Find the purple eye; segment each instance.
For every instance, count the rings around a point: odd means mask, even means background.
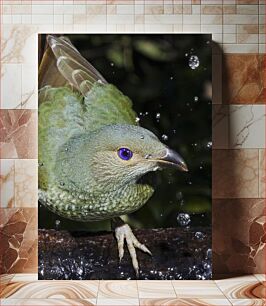
[[[118,151],[118,155],[121,159],[126,160],[130,160],[132,158],[133,154],[133,152],[127,148],[120,148]]]

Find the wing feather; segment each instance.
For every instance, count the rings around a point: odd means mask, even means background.
[[[95,82],[99,81],[107,85],[107,82],[99,72],[88,62],[86,60],[70,42],[67,38],[61,37],[55,37],[48,34],[47,41],[53,52],[57,60],[57,67],[60,72],[68,81],[72,85],[77,89],[85,96],[87,95],[89,91],[92,87]],[[84,84],[84,79],[86,81]]]

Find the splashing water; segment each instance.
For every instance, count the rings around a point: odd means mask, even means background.
[[[208,142],[206,146],[208,147],[206,148],[212,148],[212,142],[210,142],[212,141]]]
[[[186,226],[191,222],[190,215],[186,213],[179,213],[177,217],[177,220],[179,225],[184,227],[185,226]]]
[[[168,136],[164,134],[163,133],[162,138],[165,142],[166,141],[168,140]]]
[[[189,59],[189,63],[188,61],[189,67],[193,70],[194,70],[198,67],[199,67],[200,62],[198,56],[194,55],[191,55]]]
[[[205,236],[205,234],[201,232],[196,232],[195,234],[195,238],[199,240],[204,240]]]

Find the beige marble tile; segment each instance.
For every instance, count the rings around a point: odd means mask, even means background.
[[[38,190],[38,173],[37,175],[38,169],[37,160],[25,159],[20,160],[16,160],[15,163],[15,207],[37,207],[38,201],[37,188]]]
[[[15,273],[12,279],[12,282],[30,282],[37,281],[38,279],[38,274],[36,273],[17,273],[16,275]]]
[[[213,150],[213,175],[212,179],[213,183],[213,188],[212,190],[214,198],[257,198],[259,186],[258,169],[259,154],[257,149],[243,149],[239,150]]]
[[[239,54],[254,53],[258,53],[259,49],[257,44],[223,44],[223,49],[224,53],[233,54]]]
[[[266,177],[265,175],[266,171],[265,156],[266,152],[265,149],[261,149],[260,151],[259,149],[259,197],[264,198],[266,198],[265,190],[266,184]]]
[[[254,275],[257,279],[258,280],[261,282],[265,282],[266,280],[266,274],[256,274]]]
[[[34,282],[12,282],[8,284],[5,288],[2,293],[2,298],[21,299],[86,299],[95,298],[97,295],[99,281],[36,281]]]
[[[100,281],[99,289],[98,294],[98,299],[108,299],[113,298],[122,299],[131,299],[138,298],[137,283],[136,281],[131,280],[129,281]]]
[[[2,299],[1,301],[1,305],[8,305],[12,306],[16,305],[31,306],[50,306],[54,305],[71,306],[75,305],[76,306],[80,306],[84,305],[85,306],[89,306],[96,305],[96,299],[45,299],[38,299],[40,298],[34,299],[29,299]]]
[[[241,15],[245,14],[252,15],[257,15],[259,11],[259,9],[258,5],[252,5],[248,4],[250,5],[238,5],[236,6],[237,10],[237,14]]]
[[[213,15],[221,15],[223,13],[222,6],[223,5],[201,5],[201,12],[202,14]]]
[[[1,240],[1,268],[0,272],[5,273],[36,273],[37,269],[37,208],[25,208],[21,209],[15,208],[1,208],[0,211],[1,218],[0,220],[1,224],[0,228]]]
[[[36,65],[37,59],[37,35],[38,29],[36,26],[28,25],[5,25],[2,30],[1,45],[1,52],[2,50],[1,58],[3,63],[26,63]]]
[[[1,68],[1,108],[10,109],[17,108],[20,106],[21,102],[22,88],[21,77],[22,69],[21,64],[10,64],[4,63],[6,64],[2,64]]]
[[[111,305],[120,306],[118,305],[125,306],[139,306],[139,301],[136,297],[136,299],[122,299],[114,298],[106,299],[98,298],[97,301],[97,305]]]
[[[256,281],[253,275],[237,278],[232,278],[232,275],[242,275],[256,273],[263,273],[265,270],[265,260],[266,250],[264,241],[266,217],[265,219],[265,199],[226,199],[218,200],[214,199],[212,207],[212,217],[213,229],[212,233],[213,241],[212,247],[213,253],[213,269],[214,273],[226,274],[225,279],[219,281],[226,283],[229,281],[243,282]]]
[[[207,297],[211,299],[222,299],[225,297],[224,296],[220,289],[219,289],[214,281],[207,281],[207,280],[203,282],[195,281],[172,281],[176,294],[178,298],[205,298]]]
[[[195,306],[199,305],[200,306],[206,306],[210,305],[214,306],[219,305],[224,306],[231,305],[229,301],[226,299],[210,299],[206,298],[202,299],[191,299],[163,298],[159,298],[157,299],[140,299],[140,305],[143,306],[164,306],[162,305],[169,306],[187,306],[185,305]]]
[[[7,159],[5,160],[1,159],[3,160],[0,160],[0,184],[1,194],[0,192],[1,198],[0,207],[14,207],[15,201],[15,196],[14,198],[15,190],[15,164],[14,160]]]
[[[38,74],[37,70],[38,68],[36,64],[32,65],[33,64],[22,64],[21,79],[22,84],[21,97],[21,103],[20,103],[22,108],[31,109],[37,109],[38,103],[38,77],[37,79]]]
[[[0,152],[1,158],[11,158],[32,159],[37,158],[37,110],[23,110],[19,109],[14,110],[0,109],[0,130],[1,134],[0,147]]]
[[[229,134],[230,148],[234,149],[237,148],[265,148],[265,105],[231,105],[229,108],[229,125],[230,129]]]
[[[221,280],[217,280],[215,281],[217,285],[228,299],[260,299],[265,298],[266,288],[262,283],[258,281],[256,277],[254,275],[250,275],[248,276],[236,277],[234,278]]]
[[[172,284],[171,281],[149,281],[143,280],[145,281],[137,281],[138,288],[139,298],[169,298],[176,297],[176,295]]]
[[[229,299],[229,300],[233,306],[238,305],[254,306],[258,305],[256,306],[264,306],[266,304],[266,300],[262,299]]]
[[[0,277],[0,299],[2,296],[2,294],[1,294],[4,289],[11,281],[14,276],[14,274],[1,274]]]

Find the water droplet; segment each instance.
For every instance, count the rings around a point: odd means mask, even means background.
[[[150,113],[146,112],[145,111],[145,115],[148,115]]]
[[[77,267],[77,271],[76,269],[78,275],[82,275],[83,271],[80,267],[78,269]]]
[[[69,150],[67,146],[65,149],[65,151],[68,151]]]
[[[212,257],[212,250],[210,249],[208,249],[206,253],[206,255],[207,259],[211,259]]]
[[[197,102],[199,98],[196,96],[194,98],[195,103],[196,102]]]
[[[161,212],[160,216],[162,217],[163,215]]]
[[[183,195],[182,192],[177,192],[176,195],[177,200],[179,200],[183,199]]]
[[[190,181],[187,183],[190,185],[192,185],[192,182]]]
[[[195,238],[199,240],[204,240],[205,236],[204,233],[200,232],[196,232],[195,234]]]
[[[178,224],[181,226],[187,226],[191,221],[189,214],[185,213],[179,213],[177,217]]]
[[[55,222],[55,226],[57,230],[58,229],[61,221],[60,220],[56,220]]]
[[[185,53],[186,58],[188,55],[188,53]]]
[[[194,55],[191,55],[189,59],[189,63],[188,63],[190,68],[193,70],[194,70],[198,67],[199,67],[200,62],[198,56]]]
[[[139,138],[144,139],[144,135],[140,135],[142,136]]]
[[[114,64],[113,61],[112,63],[111,61],[110,66],[112,66],[113,68]]]
[[[156,119],[159,120],[161,115],[159,114],[161,113],[157,113],[156,115]]]
[[[175,78],[172,76],[171,75],[170,80],[173,80]]]
[[[212,141],[208,142],[206,146],[208,147],[206,148],[212,148],[212,142],[210,142]]]
[[[201,170],[204,168],[201,166],[198,168]]]
[[[163,133],[162,138],[165,142],[166,141],[168,140],[168,136],[164,134]]]
[[[173,134],[176,134],[176,130],[174,128],[173,130]]]
[[[135,121],[138,122],[140,121],[140,118],[138,117],[136,117]]]

